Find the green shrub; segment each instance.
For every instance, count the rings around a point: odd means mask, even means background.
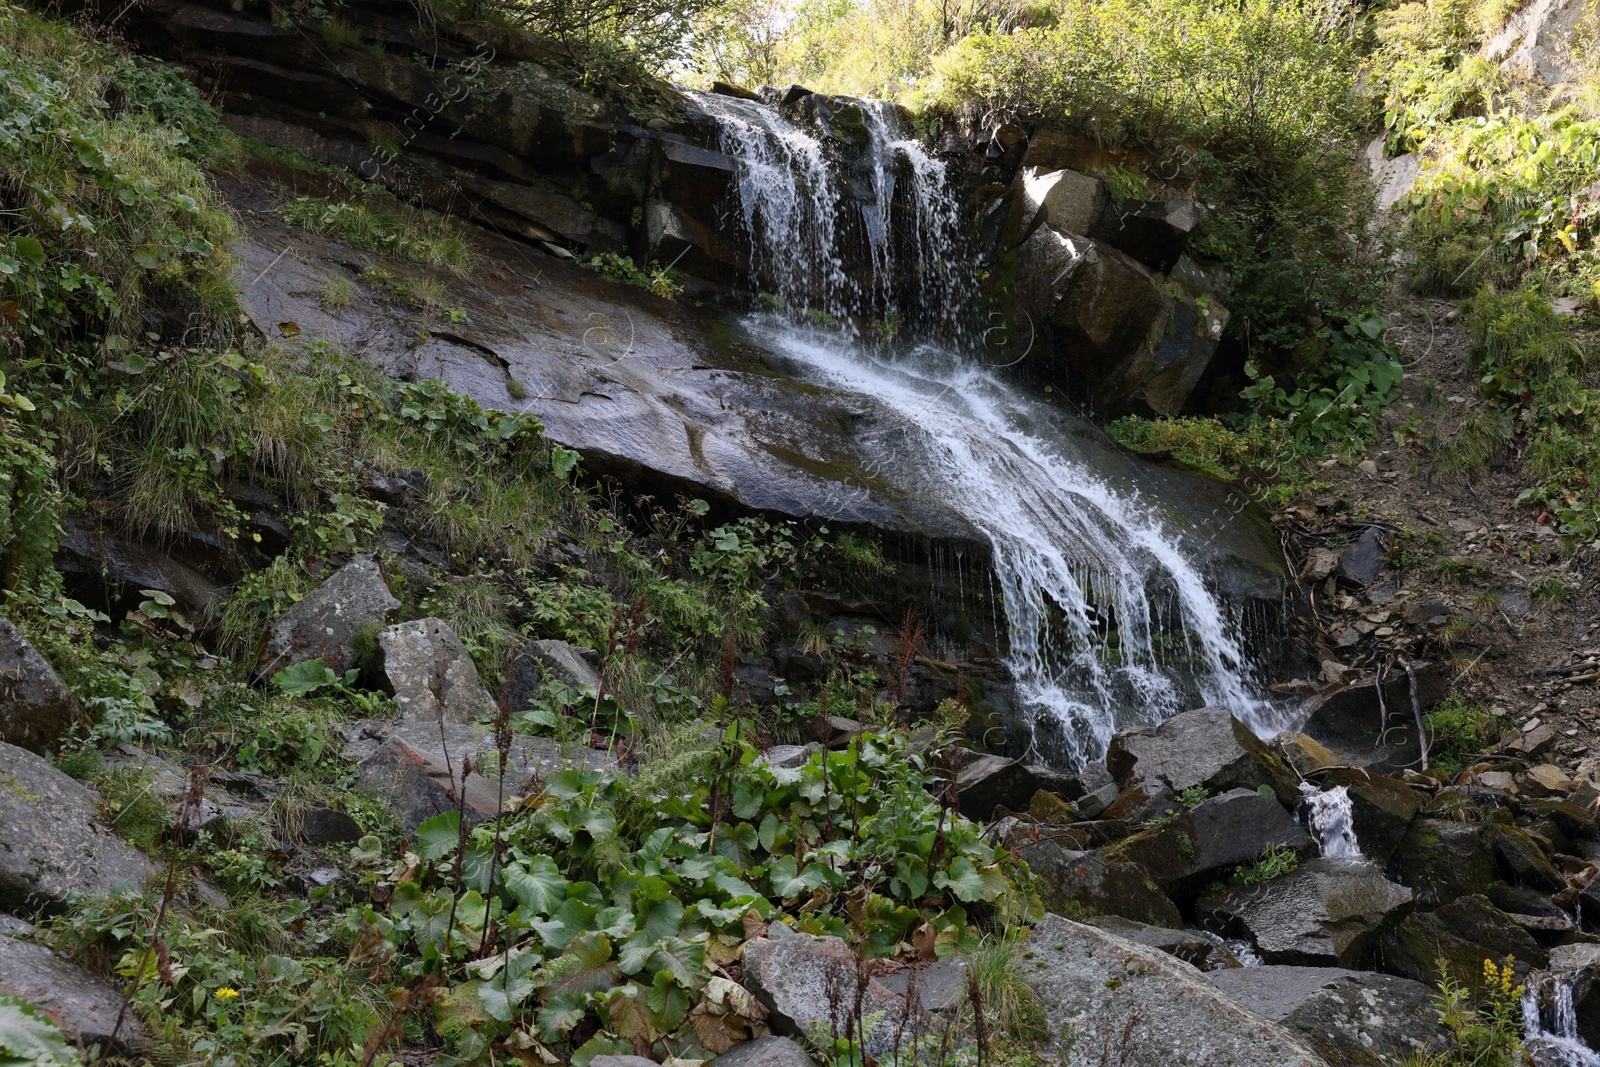
[[[1429,742],[1430,767],[1453,777],[1465,767],[1470,760],[1492,748],[1496,735],[1495,719],[1485,703],[1469,701],[1459,694],[1452,694],[1423,717],[1423,722],[1430,735]]]

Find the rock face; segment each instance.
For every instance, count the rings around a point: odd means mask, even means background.
[[[1485,832],[1480,826],[1446,819],[1423,818],[1413,821],[1395,850],[1387,868],[1389,877],[1416,890],[1420,907],[1433,907],[1479,889],[1495,878],[1495,863]]]
[[[1484,958],[1502,960],[1509,955],[1515,957],[1518,974],[1525,974],[1529,968],[1544,968],[1549,961],[1545,950],[1509,915],[1494,907],[1485,896],[1465,896],[1433,911],[1410,916],[1386,936],[1380,950],[1384,970],[1432,985],[1439,981],[1441,961],[1451,979],[1464,982],[1480,980]]]
[[[1179,929],[1184,924],[1177,906],[1161,890],[1142,867],[1132,862],[1113,862],[1102,852],[1070,849],[1050,839],[1020,846],[1018,854],[1029,866],[1036,880],[1036,887],[1045,906],[1053,911],[1086,918],[1098,915],[1114,915],[1152,925]]]
[[[158,871],[154,863],[101,825],[95,794],[30,752],[0,742],[0,907],[52,909],[65,903],[71,892],[105,896],[120,884],[140,889]]]
[[[1195,917],[1203,929],[1248,939],[1266,963],[1348,967],[1369,967],[1379,939],[1409,912],[1414,900],[1412,891],[1385,879],[1375,867],[1338,860],[1318,859],[1303,863],[1297,870],[1256,885],[1239,886],[1199,899]]]
[[[0,994],[20,997],[36,1005],[58,1024],[69,1042],[88,1047],[106,1047],[136,1060],[155,1052],[157,1045],[133,1008],[124,1009],[126,1002],[120,992],[45,948],[10,937],[0,936]],[[116,1027],[121,1013],[121,1028]]]
[[[1253,791],[1237,788],[1108,848],[1108,855],[1116,861],[1138,864],[1167,894],[1183,898],[1226,869],[1255,859],[1270,845],[1298,852],[1309,852],[1313,843],[1304,829],[1275,799]]]
[[[1434,989],[1417,982],[1389,975],[1327,967],[1265,966],[1214,971],[1207,976],[1223,991],[1249,1009],[1297,1033],[1334,1067],[1364,1067],[1375,1062],[1398,1063],[1420,1053],[1444,1052],[1451,1040],[1434,1012]]]
[[[67,731],[83,715],[76,700],[45,659],[9,620],[0,617],[0,741],[40,752]]]
[[[356,666],[350,638],[363,625],[381,626],[401,605],[391,594],[377,563],[369,556],[357,556],[272,623],[257,669],[258,677],[268,677],[291,664],[318,658],[337,674]]]
[[[802,1047],[790,1038],[778,1036],[767,1036],[742,1044],[710,1061],[716,1067],[815,1067],[815,1063]]]
[[[1575,71],[1570,45],[1571,39],[1587,8],[1583,0],[1535,0],[1513,13],[1505,24],[1483,48],[1484,58],[1501,63],[1504,68],[1521,76],[1539,80],[1550,86],[1562,85],[1572,81]]]
[[[404,719],[436,720],[442,717],[450,723],[472,723],[497,712],[496,704],[481,684],[470,653],[450,625],[436,618],[427,618],[386,627],[377,637],[383,653],[383,669]]]
[[[346,726],[346,744],[340,756],[357,764],[358,781],[366,791],[389,801],[406,828],[414,827],[437,813],[458,810],[462,788],[465,794],[465,813],[469,823],[495,817],[503,800],[509,804],[554,771],[571,768],[615,770],[615,760],[603,752],[585,748],[564,748],[551,740],[515,735],[504,775],[496,773],[498,753],[489,727],[447,723],[441,728],[440,721],[406,720],[395,722],[374,720]],[[463,785],[463,762],[469,758],[474,769]]]
[[[1221,992],[1202,973],[1159,950],[1049,914],[1032,931],[1025,944],[1021,977],[1034,991],[1054,1035],[1060,1036],[1065,1066],[1082,1067],[1117,1064],[1121,1067],[1170,1067],[1175,1063],[1230,1064],[1240,1067],[1323,1067],[1325,1061],[1299,1036],[1245,1008]]]
[[[547,639],[531,641],[518,653],[540,663],[551,676],[581,691],[585,690],[600,691],[601,679],[597,671],[583,657],[575,646],[560,640]]]
[[[841,938],[797,934],[778,940],[747,941],[744,951],[744,983],[769,1010],[768,1024],[781,1035],[806,1039],[818,1025],[825,1032],[844,1032],[854,1007],[860,962]],[[875,979],[869,978],[861,997],[861,1020],[867,1028],[863,1044],[866,1053],[880,1058],[894,1048],[896,1031],[907,1024],[909,1009],[905,1001]],[[850,990],[850,996],[840,996],[841,990]]]
[[[1112,738],[1105,763],[1120,784],[1125,786],[1142,779],[1162,780],[1174,793],[1200,785],[1214,794],[1240,787],[1253,790],[1263,785],[1285,788],[1293,773],[1275,771],[1268,759],[1268,747],[1225,708],[1207,708],[1175,715],[1155,727],[1120,731]]]

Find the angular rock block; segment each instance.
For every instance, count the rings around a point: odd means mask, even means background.
[[[1409,913],[1415,901],[1412,891],[1386,879],[1374,866],[1319,858],[1302,864],[1297,870],[1255,885],[1236,886],[1200,899],[1196,905],[1196,919],[1203,929],[1248,939],[1267,963],[1358,968],[1370,965],[1379,940]]]
[[[6,619],[0,617],[0,741],[41,752],[84,716],[77,701],[50,665],[19,629]]]
[[[72,892],[105,897],[121,884],[140,890],[159,871],[155,863],[102,826],[95,794],[33,753],[0,742],[0,907],[54,910],[64,904]]]
[[[1112,859],[1138,864],[1167,894],[1180,897],[1192,894],[1199,886],[1232,867],[1252,861],[1270,846],[1308,853],[1314,844],[1302,826],[1273,798],[1251,790],[1235,789],[1129,838],[1106,850]]]
[[[1020,976],[1034,991],[1053,1035],[1060,1043],[1064,1067],[1098,1067],[1107,1063],[1127,1067],[1171,1067],[1174,1063],[1232,1064],[1236,1067],[1326,1067],[1325,1061],[1297,1034],[1249,1010],[1227,996],[1202,973],[1160,950],[1049,914],[1033,928],[1025,944]]]
[[[376,562],[369,556],[359,555],[285,612],[271,627],[256,670],[259,677],[269,677],[283,668],[302,661],[320,659],[337,674],[356,666],[350,639],[362,625],[382,625],[401,605],[392,595]]]
[[[1019,847],[1018,856],[1028,864],[1045,908],[1085,919],[1099,915],[1113,915],[1151,925],[1179,929],[1185,924],[1177,906],[1161,891],[1144,868],[1133,862],[1113,861],[1103,852],[1074,850],[1047,838]]]
[[[384,670],[403,718],[417,720],[439,720],[465,724],[496,715],[497,706],[480,682],[476,667],[463,642],[448,624],[434,617],[387,626],[377,637],[383,653]]]
[[[1249,1009],[1296,1032],[1334,1067],[1362,1067],[1375,1062],[1400,1063],[1420,1054],[1442,1053],[1452,1046],[1450,1034],[1440,1023],[1435,1008],[1436,990],[1419,982],[1390,975],[1332,967],[1267,966],[1214,971],[1207,976],[1223,991]]]
[[[139,1062],[157,1051],[157,1044],[137,1013],[127,1006],[120,991],[52,953],[48,948],[0,935],[0,994],[19,997],[35,1005],[58,1025],[70,1043],[87,1047],[105,1047]]]

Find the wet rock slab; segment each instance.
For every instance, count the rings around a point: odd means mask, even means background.
[[[1325,1067],[1326,1062],[1301,1036],[1244,1007],[1226,995],[1201,972],[1159,950],[1049,914],[1032,931],[1025,944],[1020,976],[1034,991],[1054,1037],[1060,1038],[1065,1067],[1098,1067],[1107,1063],[1128,1067],[1167,1067],[1182,1063],[1229,1064],[1235,1067]]]
[[[1331,967],[1271,966],[1214,971],[1207,976],[1223,991],[1249,1009],[1300,1034],[1333,1067],[1364,1067],[1375,1062],[1399,1063],[1415,1055],[1442,1051],[1450,1045],[1450,1036],[1438,1021],[1432,988],[1415,981],[1389,975]]]
[[[120,992],[45,948],[7,936],[0,936],[0,994],[16,996],[31,1002],[56,1022],[70,1042],[88,1047],[107,1046],[138,1061],[156,1051],[156,1043],[136,1013],[128,1007]]]
[[[1317,859],[1302,864],[1296,871],[1253,885],[1238,886],[1201,898],[1196,905],[1196,917],[1203,929],[1248,938],[1266,963],[1354,967],[1369,965],[1380,938],[1409,912],[1415,899],[1411,890],[1386,879],[1376,867],[1339,860]]]

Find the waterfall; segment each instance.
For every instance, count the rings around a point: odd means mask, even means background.
[[[1198,552],[1145,490],[1136,464],[1119,478],[1107,471],[1112,453],[1089,424],[1003,380],[981,346],[967,341],[984,333],[970,323],[978,266],[967,250],[961,204],[941,161],[904,130],[898,110],[881,103],[814,98],[806,125],[838,133],[820,137],[771,106],[719,96],[695,96],[719,127],[720,147],[734,162],[738,209],[757,274],[774,289],[780,311],[753,316],[746,326],[758,344],[789,361],[794,374],[864,398],[893,415],[894,427],[863,443],[917,491],[961,516],[989,541],[1008,634],[1007,658],[1036,755],[1066,767],[1101,756],[1114,730],[1133,721],[1149,724],[1200,705],[1225,705],[1260,734],[1281,727],[1245,652],[1238,613],[1213,590],[1197,561]],[[855,130],[865,134],[860,152],[847,158],[839,139]],[[865,247],[846,247],[853,233]]]
[[[1577,975],[1553,974],[1530,980],[1525,988],[1521,1004],[1524,1018],[1524,1045],[1538,1067],[1600,1067],[1600,1055],[1590,1048],[1578,1034],[1574,1001],[1574,985]]]
[[[1302,803],[1308,829],[1323,857],[1358,862],[1364,860],[1353,826],[1352,805],[1347,786],[1339,786],[1320,791],[1308,782],[1301,786],[1303,799]]]

